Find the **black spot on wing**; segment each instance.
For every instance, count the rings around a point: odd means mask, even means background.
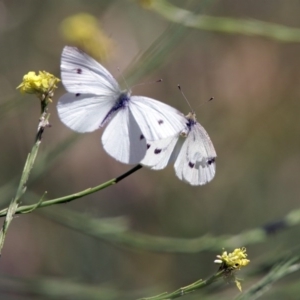
[[[144,137],[141,133],[140,138],[141,141],[142,139],[143,141]]]
[[[210,158],[207,160],[207,164],[210,165],[214,163],[215,163],[215,158]]]
[[[83,69],[80,68],[76,69],[77,74],[82,74],[82,70]]]
[[[79,93],[76,93],[75,96],[78,97],[82,94]]]
[[[147,144],[147,149],[148,149],[152,146],[150,144]]]
[[[162,149],[155,149],[154,152],[154,154],[158,154],[161,153]]]
[[[191,162],[189,162],[188,165],[190,168],[194,168],[195,164]]]
[[[164,123],[164,121],[162,120],[158,120],[158,124],[160,125]]]

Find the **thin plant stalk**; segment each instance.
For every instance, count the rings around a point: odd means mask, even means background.
[[[25,205],[18,207],[18,206],[14,209],[14,213],[17,214],[22,214],[31,212],[37,208],[45,207],[70,202],[88,195],[99,191],[115,184],[124,179],[133,173],[142,168],[142,165],[138,165],[136,166],[125,173],[117,177],[97,186],[90,188],[87,189],[80,192],[69,195],[62,197],[49,200],[45,201],[40,201],[36,204],[29,205]],[[9,215],[10,211],[10,205],[9,207],[4,209],[0,211],[0,217]]]
[[[20,181],[15,196],[11,201],[7,209],[7,213],[0,232],[0,254],[1,256],[4,243],[5,239],[8,229],[19,206],[21,197],[25,194],[27,187],[27,183],[32,169],[36,159],[37,155],[42,139],[42,137],[45,127],[47,127],[49,123],[48,122],[50,115],[47,111],[47,105],[51,99],[52,94],[47,94],[41,102],[41,116],[39,122],[34,144],[31,151],[28,155],[24,166]]]
[[[178,298],[195,291],[199,289],[203,288],[209,285],[223,277],[224,273],[224,270],[222,270],[205,280],[201,279],[187,286],[178,289],[172,292],[168,293],[163,293],[155,296],[144,298],[138,299],[141,300],[165,300]]]
[[[57,88],[56,84],[60,80],[51,74],[41,70],[37,76],[34,72],[30,72],[23,77],[23,82],[17,87],[22,93],[35,94],[39,98],[41,106],[41,114],[35,138],[35,141],[31,150],[27,157],[16,193],[15,197],[11,201],[8,207],[6,216],[0,231],[0,255],[1,255],[7,231],[20,204],[20,200],[25,193],[27,188],[27,183],[41,144],[43,135],[45,128],[49,126],[48,120],[50,116],[48,112],[48,104],[52,101],[53,91]]]

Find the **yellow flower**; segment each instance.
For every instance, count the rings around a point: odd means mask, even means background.
[[[70,43],[74,45],[88,53],[92,56],[99,60],[106,60],[112,52],[113,44],[110,38],[108,38],[99,26],[98,21],[95,17],[89,14],[85,13],[81,13],[69,17],[64,20],[61,24],[60,29],[61,33],[68,43]]]
[[[138,0],[138,2],[142,7],[146,8],[150,8],[153,4],[154,1],[157,1],[155,0]]]
[[[220,266],[224,269],[232,269],[232,270],[236,269],[240,270],[242,266],[243,267],[249,264],[250,260],[247,259],[247,257],[246,248],[242,247],[244,248],[239,248],[235,249],[232,253],[227,253],[227,251],[223,251],[222,255],[217,255],[218,259],[213,262],[218,263],[219,263],[223,265],[224,266]]]
[[[214,262],[221,265],[220,266],[219,270],[224,272],[224,278],[227,279],[233,279],[236,284],[237,288],[241,291],[242,291],[241,283],[240,282],[234,275],[234,271],[239,270],[243,267],[247,266],[248,265],[250,261],[247,257],[246,249],[244,246],[243,248],[239,248],[235,249],[232,253],[227,253],[227,251],[223,251],[222,255],[217,255],[217,259]]]
[[[24,75],[23,80],[23,82],[16,89],[20,89],[21,93],[37,94],[43,101],[46,96],[50,95],[50,99],[53,92],[57,87],[56,85],[60,80],[53,75],[47,72],[43,71],[39,71],[38,75],[37,76],[35,72],[31,71],[27,73],[29,74]]]

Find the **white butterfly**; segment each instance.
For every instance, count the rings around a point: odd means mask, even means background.
[[[148,147],[147,154],[141,162],[141,164],[155,170],[163,169],[167,164],[175,161],[174,168],[178,178],[192,185],[203,185],[211,181],[215,174],[215,163],[216,153],[213,145],[206,131],[196,120],[195,113],[189,113],[186,117],[186,128],[181,133],[176,135],[176,136],[152,142],[148,142]]]
[[[108,123],[107,127],[102,136],[102,140],[103,146],[107,153],[119,161],[124,163],[133,164],[139,163],[145,155],[147,150],[147,141],[153,141],[174,136],[184,128],[185,124],[185,117],[178,111],[174,108],[161,102],[150,98],[139,96],[131,96],[131,91],[122,91],[114,78],[105,68],[92,58],[77,48],[66,46],[63,50],[61,60],[61,73],[62,81],[68,93],[64,95],[59,99],[57,107],[58,113],[60,118],[63,123],[72,129],[79,132],[91,132],[103,126]]]

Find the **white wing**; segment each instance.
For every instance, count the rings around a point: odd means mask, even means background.
[[[175,171],[178,178],[193,185],[203,185],[207,183],[212,180],[215,174],[215,163],[216,153],[212,143],[206,131],[199,123],[194,123],[191,127],[186,139],[183,143],[174,165]]]
[[[104,96],[87,94],[75,94],[67,93],[60,98],[57,105],[58,114],[62,122],[73,130],[80,132],[90,132],[100,128],[103,121],[106,116],[113,106],[115,102],[113,97]]]
[[[57,106],[58,112],[62,122],[74,130],[81,132],[86,132],[95,130],[110,120],[110,121],[102,137],[102,142],[105,150],[116,159],[122,162],[132,164],[140,162],[146,154],[147,146],[146,140],[152,141],[176,136],[185,127],[186,119],[179,111],[167,105],[155,100],[149,98],[137,96],[130,97],[129,93],[122,93],[116,81],[113,77],[106,69],[93,59],[83,52],[76,48],[72,47],[65,47],[62,54],[61,63],[61,74],[63,83],[65,87],[69,92],[60,99]]]
[[[120,96],[121,92],[117,82],[109,72],[95,60],[77,48],[66,46],[63,50],[61,58],[61,75],[64,86],[70,93],[65,94],[59,99],[57,107],[58,113],[60,118],[63,123],[72,129],[79,132],[88,132],[96,130],[103,125],[103,122],[108,113],[113,107]]]
[[[129,107],[141,130],[147,141],[154,141],[171,137],[176,135],[184,129],[186,125],[186,119],[184,115],[174,108],[168,105],[156,100],[150,98],[139,96],[131,96],[129,103]]]
[[[61,58],[61,73],[62,81],[67,91],[71,93],[92,94],[111,97],[113,95],[117,99],[121,92],[118,84],[111,74],[100,64],[98,62],[82,51],[75,47],[66,46],[63,50]]]
[[[121,108],[118,112],[111,120],[107,126],[102,136],[102,143],[104,148],[106,152],[117,160],[123,163],[130,164],[136,164],[140,162],[143,158],[147,150],[147,144],[143,134],[142,133],[139,126],[128,108]]]
[[[160,140],[155,141],[147,142],[147,149],[148,147],[146,154],[144,158],[141,162],[141,164],[154,170],[159,170],[164,168],[169,164],[171,155],[178,140],[178,135],[176,135],[176,136]]]

